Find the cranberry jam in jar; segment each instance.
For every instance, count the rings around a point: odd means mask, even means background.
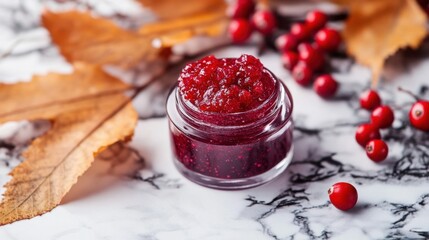
[[[258,59],[250,55],[243,55],[238,58],[230,58],[218,59],[213,56],[209,56],[187,65],[182,71],[177,85],[168,96],[167,108],[175,165],[182,174],[192,181],[204,186],[220,189],[242,189],[260,185],[274,178],[284,171],[291,159],[293,153],[292,136],[293,126],[291,117],[293,106],[291,95],[287,87],[268,70],[262,64]]]

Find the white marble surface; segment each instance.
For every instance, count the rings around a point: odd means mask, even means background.
[[[181,176],[173,166],[168,136],[167,121],[163,115],[163,106],[165,91],[172,82],[177,72],[157,83],[135,100],[135,104],[141,116],[134,138],[130,146],[140,154],[125,164],[121,162],[111,167],[108,161],[97,160],[68,196],[63,204],[43,216],[0,227],[0,240],[75,240],[122,239],[126,240],[235,239],[390,239],[406,238],[419,239],[429,238],[429,134],[410,129],[407,119],[407,111],[413,99],[396,91],[396,86],[402,86],[429,99],[429,59],[409,57],[403,59],[406,66],[396,78],[382,84],[380,90],[383,99],[395,109],[396,119],[393,128],[382,132],[391,149],[388,159],[379,165],[371,162],[354,140],[354,132],[357,124],[368,120],[368,113],[359,109],[356,95],[369,85],[369,71],[347,59],[333,59],[332,63],[336,68],[335,76],[342,84],[343,98],[332,101],[321,100],[312,90],[298,87],[282,67],[277,54],[268,51],[260,60],[289,86],[295,101],[294,117],[296,121],[295,142],[295,155],[291,165],[277,180],[253,189],[238,191],[222,191],[205,188],[192,183]],[[0,4],[0,52],[4,52],[13,42],[20,41],[10,55],[0,60],[0,80],[9,83],[29,79],[32,74],[39,74],[51,71],[64,72],[70,71],[70,67],[51,43],[48,34],[39,24],[38,17],[45,2],[2,0]],[[42,134],[47,127],[43,122],[32,123],[20,122],[0,125],[0,184],[5,183],[9,178],[6,173],[20,162],[19,154],[35,135]],[[336,181],[348,181],[356,186],[359,193],[358,205],[351,211],[345,213],[334,208],[328,201],[327,189]],[[113,6],[106,1],[98,1],[96,10],[108,15],[116,8],[135,19],[141,19],[137,4],[127,2]],[[242,53],[255,53],[255,47],[229,47],[213,53],[218,56],[236,56]],[[418,55],[428,54],[427,50]]]

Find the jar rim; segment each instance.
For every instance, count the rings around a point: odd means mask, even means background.
[[[212,112],[200,110],[198,107],[185,100],[180,93],[179,89],[173,89],[176,101],[178,105],[177,107],[184,108],[185,112],[179,111],[185,118],[196,119],[200,119],[202,115],[204,118],[211,119],[224,119],[221,122],[217,121],[209,121],[198,124],[199,125],[203,125],[208,127],[212,127],[216,126],[225,128],[242,126],[242,127],[259,122],[257,119],[245,120],[250,118],[245,116],[257,116],[257,114],[265,113],[274,109],[277,104],[277,100],[279,96],[279,90],[282,84],[287,97],[287,98],[290,103],[288,114],[285,120],[289,122],[293,109],[293,102],[291,94],[289,90],[285,84],[275,75],[271,71],[264,67],[264,73],[269,74],[270,78],[274,80],[275,87],[274,91],[270,94],[268,98],[264,100],[261,104],[254,108],[245,111],[229,113],[217,112]]]
[[[223,122],[224,118],[220,119],[223,120],[219,126],[216,122],[210,122],[200,118],[198,116],[190,116],[188,112],[182,107],[178,101],[176,94],[178,90],[177,83],[170,91],[166,102],[167,114],[168,118],[175,127],[190,134],[194,137],[200,139],[210,138],[224,141],[225,137],[233,135],[235,136],[239,136],[248,140],[261,137],[279,129],[279,127],[291,123],[293,110],[293,101],[291,93],[286,84],[270,72],[276,79],[279,87],[276,91],[278,92],[277,97],[274,102],[273,106],[270,111],[261,111],[261,113],[258,117],[250,116],[253,119],[244,119],[248,122],[240,122],[236,124],[226,124]]]
[[[193,111],[198,113],[199,114],[203,114],[207,116],[239,116],[239,115],[255,113],[256,112],[262,108],[264,108],[267,103],[271,101],[276,94],[276,91],[272,91],[272,92],[267,99],[266,99],[260,104],[256,107],[245,111],[228,113],[229,112],[215,112],[205,111],[200,109],[189,101],[184,100],[182,96],[178,90],[175,97],[179,99],[178,100],[182,101],[184,106]],[[269,74],[271,78],[275,80],[275,88],[278,88],[279,82],[279,81],[272,72],[267,69],[264,66],[264,72],[268,73]]]

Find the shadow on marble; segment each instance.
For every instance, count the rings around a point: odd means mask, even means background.
[[[139,153],[122,142],[120,142],[111,146],[98,155],[89,169],[80,177],[78,181],[65,196],[60,204],[65,204],[77,200],[88,197],[92,195],[97,194],[105,190],[110,188],[125,178],[126,179],[132,178],[145,166],[144,159]]]

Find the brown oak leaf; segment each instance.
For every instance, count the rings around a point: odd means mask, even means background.
[[[77,65],[75,71],[70,74],[52,74],[34,77],[31,82],[12,85],[0,85],[0,107],[1,111],[0,123],[12,120],[37,119],[48,119],[52,121],[52,128],[46,133],[32,142],[23,155],[24,161],[11,171],[12,179],[5,185],[6,189],[3,200],[0,204],[0,225],[40,215],[51,210],[60,203],[62,199],[79,178],[89,167],[98,153],[115,142],[128,139],[132,136],[137,120],[136,112],[130,103],[130,99],[120,92],[129,87],[118,80],[104,73],[100,68],[82,65]]]
[[[417,48],[427,34],[427,27],[426,29],[427,18],[425,14],[418,5],[415,0],[379,0],[375,1],[371,0],[358,1],[350,0],[335,0],[333,1],[349,8],[350,12],[343,34],[348,53],[353,56],[360,63],[369,66],[372,71],[373,84],[376,84],[382,71],[385,60],[399,49],[407,47]]]
[[[145,59],[155,59],[159,50],[151,46],[151,39],[141,36],[136,33],[122,29],[109,20],[101,18],[95,18],[86,12],[72,11],[57,13],[47,11],[42,14],[42,24],[48,30],[53,41],[59,48],[62,55],[70,62],[82,61],[89,63],[102,65],[107,64],[113,65],[124,68],[129,68],[134,66],[141,61]]]
[[[184,2],[179,2],[176,0],[161,0],[163,1],[155,0],[138,0],[142,5],[149,8],[154,11],[157,16],[162,19],[168,19],[181,17],[198,13],[210,11],[213,9],[226,9],[226,2],[223,0],[188,0]]]

